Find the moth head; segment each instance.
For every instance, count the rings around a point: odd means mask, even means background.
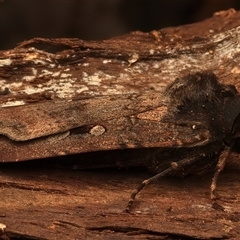
[[[180,78],[175,79],[175,81],[166,88],[166,94],[171,104],[181,106],[181,105],[192,104],[197,105],[201,104],[205,102],[221,102],[223,98],[228,97],[233,97],[238,93],[234,86],[230,85],[223,85],[219,83],[217,77],[213,72],[209,71],[202,71],[204,72],[199,72],[188,74]]]
[[[213,72],[206,71],[204,72],[198,72],[181,77],[183,78],[178,78],[170,85],[166,89],[166,94],[168,98],[169,106],[168,105],[169,111],[165,118],[169,121],[169,119],[174,119],[171,121],[186,122],[193,121],[200,122],[211,131],[213,139],[220,141],[224,140],[225,144],[233,146],[236,142],[240,141],[240,95],[234,85],[220,84],[216,76]]]

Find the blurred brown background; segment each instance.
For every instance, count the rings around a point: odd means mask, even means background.
[[[169,26],[175,26],[199,21],[212,16],[215,11],[225,10],[231,8],[240,9],[240,0],[67,0],[63,1],[57,0],[5,0],[0,3],[0,49],[6,49],[11,48],[21,41],[35,37],[75,37],[90,40],[94,40],[105,39],[124,34],[134,30],[149,31]]]

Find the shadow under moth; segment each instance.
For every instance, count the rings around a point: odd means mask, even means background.
[[[1,147],[0,156],[0,162],[18,161],[73,154],[84,152],[101,151],[119,149],[147,150],[144,155],[125,165],[145,165],[155,174],[152,178],[146,179],[133,191],[125,211],[130,211],[133,202],[137,194],[148,184],[167,175],[185,175],[189,173],[200,174],[215,168],[215,172],[211,185],[211,198],[216,199],[216,185],[219,174],[223,168],[230,153],[237,150],[240,130],[240,96],[236,89],[233,85],[220,84],[215,74],[207,71],[189,74],[177,79],[167,87],[163,93],[132,94],[97,97],[70,101],[53,101],[12,107],[2,108],[0,112],[0,143]]]

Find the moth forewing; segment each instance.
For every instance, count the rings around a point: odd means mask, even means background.
[[[63,111],[67,112],[70,119],[64,118],[65,115],[61,115],[60,106],[53,104],[48,106],[48,110],[45,109],[42,116],[46,115],[48,121],[42,120],[42,131],[38,131],[41,135],[34,135],[36,132],[34,127],[34,123],[40,126],[41,120],[33,113],[34,105],[29,108],[29,112],[27,112],[28,107],[23,108],[25,115],[28,121],[32,119],[30,123],[22,121],[20,116],[16,119],[13,125],[9,114],[10,121],[8,123],[5,113],[5,119],[0,119],[6,126],[0,130],[5,136],[0,137],[1,146],[0,157],[0,161],[19,161],[57,156],[87,152],[107,150],[133,148],[178,148],[184,146],[189,148],[194,146],[206,144],[210,139],[210,131],[203,126],[197,128],[190,125],[177,125],[173,123],[166,123],[159,121],[160,111],[158,117],[155,109],[153,111],[156,119],[143,117],[144,111],[135,114],[131,111],[129,116],[122,116],[116,110],[115,117],[106,120],[106,115],[103,114],[102,118],[97,118],[90,121],[86,114],[79,112],[79,117],[74,107],[80,105],[75,102],[73,107],[68,109],[69,105],[63,105]],[[59,111],[60,117],[50,118],[52,109],[55,110],[54,116],[58,116],[56,115],[59,106]],[[19,107],[16,108],[8,114],[19,112]],[[101,129],[100,133],[96,135],[96,128]],[[147,109],[147,111],[151,116],[151,110]],[[122,101],[119,98],[118,103]]]
[[[106,96],[75,100],[67,102],[65,101],[50,101],[41,103],[12,107],[2,107],[0,113],[0,134],[7,136],[10,139],[16,141],[25,141],[34,139],[45,136],[49,136],[54,134],[59,133],[75,128],[88,125],[101,124],[104,120],[116,119],[120,117],[134,115],[134,114],[152,109],[164,103],[163,102],[161,94],[155,94],[144,95],[136,94]]]

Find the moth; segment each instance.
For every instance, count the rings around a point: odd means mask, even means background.
[[[167,175],[195,173],[199,174],[209,170],[215,167],[215,171],[211,185],[211,199],[216,199],[216,185],[219,174],[223,169],[229,154],[233,151],[238,151],[237,147],[239,142],[240,118],[240,96],[236,89],[233,85],[228,85],[220,84],[215,74],[207,71],[187,75],[177,79],[167,87],[165,92],[168,110],[160,122],[174,123],[173,127],[177,132],[179,127],[195,130],[199,130],[198,134],[193,138],[185,134],[185,143],[180,140],[177,148],[171,147],[171,140],[167,149],[171,149],[171,153],[166,156],[167,148],[164,152],[158,151],[149,158],[149,165],[156,174],[152,177],[143,181],[132,193],[126,209],[129,212],[136,196],[145,186]]]
[[[240,96],[236,89],[233,85],[220,84],[215,74],[209,71],[188,74],[177,79],[166,87],[164,92],[154,92],[107,96],[81,99],[74,99],[68,102],[51,100],[36,104],[1,108],[0,115],[0,162],[11,162],[74,154],[86,152],[101,151],[121,149],[131,149],[138,154],[138,158],[124,159],[119,156],[109,160],[117,165],[126,166],[146,166],[156,174],[152,178],[145,180],[133,191],[125,211],[129,211],[136,196],[145,186],[158,179],[167,175],[185,175],[189,173],[201,173],[216,168],[211,185],[211,199],[216,198],[216,185],[219,174],[223,168],[229,154],[233,151],[237,151],[240,129]],[[107,166],[100,157],[96,166]],[[81,164],[81,156],[78,163]]]

